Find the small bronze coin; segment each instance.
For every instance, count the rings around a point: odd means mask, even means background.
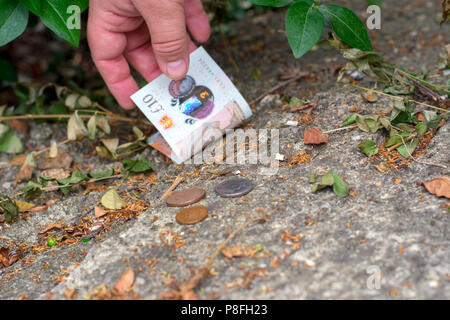
[[[197,205],[197,206],[187,208],[180,210],[176,216],[176,220],[179,224],[186,225],[196,224],[196,223],[200,222],[205,219],[208,215],[208,211],[205,207],[201,205]]]
[[[234,197],[239,197],[244,195],[248,193],[253,189],[253,185],[251,181],[247,179],[243,178],[232,178],[222,182],[217,185],[215,189],[218,194],[223,197],[229,198]]]
[[[171,195],[166,199],[166,203],[168,206],[175,207],[183,207],[197,202],[204,198],[206,194],[205,190],[198,188],[193,188],[189,189],[177,192]]]

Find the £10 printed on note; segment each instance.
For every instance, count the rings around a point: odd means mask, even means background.
[[[252,115],[251,109],[245,100],[227,76],[202,47],[201,47],[190,54],[190,66],[186,76],[183,80],[173,81],[164,75],[160,76],[130,97],[159,131],[151,136],[148,141],[151,146],[163,153],[179,164],[191,158],[195,153],[199,152],[210,143],[222,137],[226,130],[235,128]]]

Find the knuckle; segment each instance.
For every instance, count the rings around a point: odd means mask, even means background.
[[[184,53],[186,49],[186,38],[182,37],[184,38],[181,38],[166,40],[161,41],[152,43],[153,49],[156,54],[170,56],[179,55]]]

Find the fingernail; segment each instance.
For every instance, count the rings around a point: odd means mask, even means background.
[[[167,66],[167,72],[170,78],[181,78],[185,75],[186,71],[186,64],[184,60],[179,60],[177,61],[168,63]]]

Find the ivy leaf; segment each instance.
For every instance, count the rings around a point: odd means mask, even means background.
[[[5,0],[0,0],[0,47],[10,42],[15,39],[23,33],[28,23],[29,11],[24,5],[17,1]]]
[[[318,7],[320,11],[330,24],[333,30],[340,39],[344,42],[355,48],[365,51],[372,51],[372,48],[368,33],[364,25],[354,12],[344,7],[331,4],[322,4]]]
[[[286,22],[286,30],[289,44],[293,51],[295,58],[299,58],[307,52],[319,41],[324,29],[324,18],[318,9],[304,2],[299,2],[294,4],[288,9],[285,22]]]
[[[23,151],[23,146],[21,141],[20,140],[11,128],[5,125],[0,123],[0,152],[11,153],[22,153]]]
[[[247,0],[251,3],[255,5],[269,6],[272,7],[283,7],[288,5],[292,3],[292,0]]]
[[[378,152],[378,148],[375,142],[370,140],[366,140],[358,145],[359,150],[364,153],[367,157],[370,157],[377,154]]]
[[[123,160],[122,162],[124,169],[128,174],[144,172],[150,170],[155,170],[153,163],[150,162],[145,156],[141,154],[137,160],[127,159]]]

